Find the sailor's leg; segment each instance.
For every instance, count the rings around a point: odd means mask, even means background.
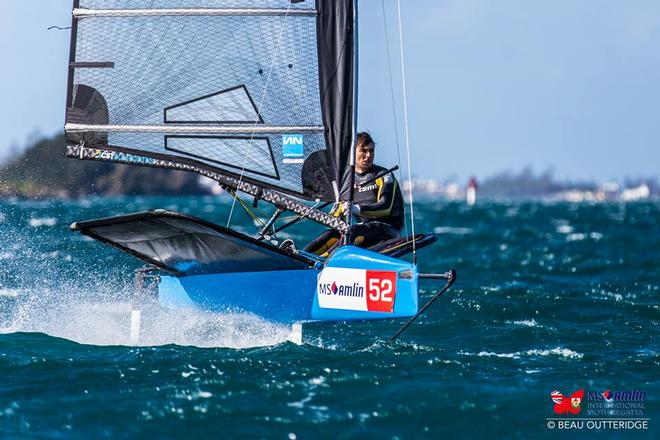
[[[355,224],[351,228],[351,236],[353,240],[353,244],[357,246],[366,248],[381,242],[398,236],[398,231],[392,226],[386,223],[375,221]]]
[[[321,255],[328,251],[339,239],[341,237],[339,232],[332,229],[330,229],[323,232],[320,236],[313,240],[305,246],[304,250],[307,252],[316,254]]]

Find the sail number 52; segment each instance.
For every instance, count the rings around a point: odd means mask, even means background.
[[[394,301],[396,294],[396,272],[392,271],[377,271],[367,270],[366,278],[367,284],[367,307],[369,311],[387,312],[392,314],[394,305]]]
[[[371,278],[369,281],[369,298],[373,301],[393,302],[393,298],[391,295],[393,290],[392,286],[392,282],[388,279],[381,279]]]

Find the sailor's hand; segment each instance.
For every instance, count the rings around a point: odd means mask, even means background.
[[[359,215],[361,211],[360,206],[347,202],[336,203],[333,207],[331,211],[332,214],[337,217],[345,217],[349,212],[354,215]]]
[[[341,217],[343,216],[345,211],[344,207],[345,203],[343,202],[336,202],[330,211],[331,215],[332,215],[336,217]]]

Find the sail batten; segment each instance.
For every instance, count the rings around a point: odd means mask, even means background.
[[[267,134],[300,133],[307,133],[324,132],[324,126],[276,126],[257,124],[253,126],[245,125],[186,125],[176,124],[154,125],[98,125],[76,124],[71,123],[65,125],[65,131],[72,133],[96,132],[139,133],[181,133],[204,134],[252,134],[263,133]]]
[[[314,16],[319,12],[315,9],[273,8],[176,8],[144,9],[97,9],[77,8],[73,10],[73,16],[77,18],[96,17],[128,17],[151,16],[279,16],[283,15],[300,16]]]

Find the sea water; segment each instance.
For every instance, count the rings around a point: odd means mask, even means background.
[[[67,229],[71,222],[157,208],[176,210],[226,225],[231,201],[209,197],[174,198],[123,198],[70,201],[0,200],[0,438],[283,438],[549,438],[558,435],[559,425],[548,424],[555,415],[550,393],[556,390],[567,396],[584,388],[581,418],[587,418],[587,399],[608,390],[645,392],[643,418],[647,419],[648,429],[613,430],[612,424],[582,421],[582,430],[561,433],[562,437],[657,438],[660,421],[660,202],[636,203],[570,204],[533,202],[480,202],[471,207],[459,202],[426,202],[416,205],[416,230],[438,233],[438,242],[417,255],[422,272],[443,272],[454,267],[459,274],[455,286],[393,343],[384,342],[403,323],[393,321],[304,325],[301,346],[288,341],[292,329],[245,313],[216,314],[174,311],[147,305],[141,312],[140,346],[130,346],[132,271],[142,266],[131,257]],[[323,229],[307,223],[279,235],[301,245]],[[250,234],[256,227],[236,210],[231,225]],[[429,300],[442,284],[428,280],[422,283],[421,301]],[[579,428],[577,421],[562,423],[562,430]]]

